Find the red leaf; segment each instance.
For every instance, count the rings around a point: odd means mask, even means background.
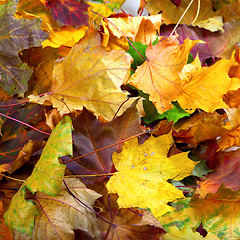
[[[207,179],[202,181],[199,183],[200,187],[196,190],[201,196],[205,196],[208,193],[213,193],[217,192],[218,188],[223,184],[228,188],[232,189],[232,190],[236,191],[240,189],[239,183],[240,181],[240,177],[239,173],[240,169],[240,159],[239,157],[240,153],[240,149],[235,151],[227,152],[218,151],[218,145],[214,142],[208,142],[208,147],[206,151],[200,156],[202,159],[206,159],[206,163],[209,169],[214,170],[214,172],[208,174]]]
[[[32,129],[26,129],[26,126],[18,122],[14,122],[13,120],[1,117],[4,121],[1,129],[2,133],[2,136],[0,140],[0,165],[5,164],[12,165],[18,156],[20,151],[27,142],[31,139],[34,141],[41,141],[48,135],[45,135],[36,131],[32,131]],[[44,114],[43,110],[41,106],[36,106],[29,109],[25,108],[21,108],[21,105],[11,106],[13,107],[4,108],[0,108],[0,112],[1,112],[8,116],[27,123],[32,120],[36,123],[41,124],[42,119],[45,121],[43,114]],[[17,102],[14,100],[10,100],[12,101],[7,101],[3,103],[0,103],[0,106],[13,104]],[[31,122],[30,125],[34,125]]]
[[[79,156],[90,153],[101,148],[105,147],[118,142],[136,134],[141,132],[140,125],[140,118],[136,109],[135,104],[127,110],[120,116],[108,123],[103,123],[97,120],[95,116],[92,113],[85,109],[83,111],[78,117],[73,120],[73,125],[74,129],[73,136],[74,151],[73,158],[79,157]],[[101,151],[92,154],[80,159],[67,163],[68,168],[75,174],[80,175],[93,175],[111,173],[113,165],[112,162],[112,152],[121,150],[121,144],[120,144],[105,149]],[[88,177],[86,178],[82,178],[86,183],[90,183],[101,180],[106,177],[98,177],[94,176],[93,178]],[[66,156],[63,160],[70,160]]]
[[[82,0],[78,1],[79,0],[51,0],[47,1],[46,6],[50,8],[51,10],[52,15],[55,21],[57,21],[63,24],[64,25],[69,25],[74,27],[77,28],[82,25],[88,25],[88,16],[87,9],[89,5]]]

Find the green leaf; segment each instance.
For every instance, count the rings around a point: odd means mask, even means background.
[[[129,43],[129,48],[128,53],[131,55],[133,59],[133,64],[132,62],[131,68],[134,70],[136,70],[137,66],[142,65],[146,58],[145,52],[148,46],[149,45],[143,45],[142,43],[138,42],[132,42],[133,46],[130,44]],[[142,58],[139,54],[140,53],[145,59]],[[138,52],[133,48],[135,47],[138,51]]]
[[[166,112],[166,116],[168,120],[169,121],[173,121],[175,123],[180,119],[186,116],[189,117],[190,115],[190,114],[183,110],[177,102],[173,102],[172,104],[174,107],[173,109],[169,110]]]
[[[12,199],[7,211],[6,211],[4,215],[5,221],[9,228],[12,228],[17,230],[20,232],[32,235],[32,231],[34,226],[34,220],[35,216],[39,214],[36,206],[34,202],[32,201],[26,201],[25,198],[26,190],[26,186],[23,185],[19,190],[14,196]]]
[[[58,158],[64,156],[68,155],[72,155],[73,150],[72,149],[72,123],[70,117],[66,116],[56,127],[53,131],[48,140],[46,145],[43,150],[42,154],[31,175],[26,181],[26,185],[33,194],[38,191],[46,193],[52,196],[58,195],[61,190],[65,169],[66,166],[60,163],[59,162]]]
[[[177,102],[172,103],[174,107],[172,108],[174,109],[169,110],[162,114],[159,114],[156,109],[154,104],[150,101],[148,100],[144,100],[143,103],[143,107],[146,114],[147,115],[142,118],[144,122],[148,124],[156,120],[160,120],[166,117],[169,120],[167,121],[172,121],[175,123],[180,119],[186,116],[190,116],[190,114],[189,114],[183,110]]]
[[[130,42],[134,45],[129,44],[129,49],[127,53],[128,53],[132,56],[133,60],[131,67],[132,70],[136,70],[138,65],[139,67],[147,58],[145,54],[146,48],[147,50],[148,45],[145,45],[139,42],[132,42],[132,41]],[[154,45],[158,43],[158,38],[156,38],[156,40],[151,44]],[[139,54],[140,53],[145,59],[142,58]],[[137,48],[137,52],[136,50]]]
[[[156,120],[158,120],[162,119],[166,117],[166,112],[162,114],[160,114],[158,113],[156,108],[155,107],[155,106],[151,101],[147,100],[143,100],[143,107],[146,115],[142,118],[143,121],[148,124]]]

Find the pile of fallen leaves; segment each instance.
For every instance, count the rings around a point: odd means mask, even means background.
[[[140,1],[139,16],[134,17],[120,11],[115,13],[116,9],[120,9],[125,0],[98,0],[94,1],[72,0],[1,0],[0,7],[1,28],[0,47],[0,179],[0,238],[5,239],[159,239],[240,239],[240,71],[240,51],[238,47],[240,40],[240,2],[236,0],[207,0],[193,1],[156,0]],[[150,16],[141,16],[144,7]]]

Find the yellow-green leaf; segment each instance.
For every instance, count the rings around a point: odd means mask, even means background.
[[[33,194],[38,191],[46,193],[53,196],[59,194],[62,184],[65,169],[65,165],[59,163],[58,158],[62,156],[68,155],[72,155],[72,133],[71,135],[72,127],[72,123],[70,117],[67,116],[58,124],[51,134],[45,147],[44,148],[40,158],[34,169],[32,174],[26,181],[26,185]]]
[[[35,216],[39,214],[37,208],[37,207],[33,202],[28,200],[28,201],[25,200],[26,188],[25,186],[22,186],[19,190],[14,196],[8,208],[8,209],[4,215],[5,221],[9,228],[13,228],[23,233],[28,233],[26,234],[32,235],[32,230],[34,226],[34,220]]]

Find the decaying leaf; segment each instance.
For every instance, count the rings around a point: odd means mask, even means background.
[[[59,195],[54,197],[44,194],[38,193],[36,197],[37,201],[36,205],[38,206],[39,214],[35,219],[35,225],[33,231],[33,238],[41,240],[46,239],[63,239],[70,240],[74,239],[74,230],[79,229],[88,232],[90,236],[94,237],[98,239],[100,234],[95,213],[93,211],[94,204],[97,198],[101,197],[101,195],[87,188],[85,185],[75,178],[64,179],[67,186],[74,195],[74,197],[70,194],[63,184],[62,189]],[[76,199],[77,197],[81,202]]]
[[[198,232],[193,232],[193,231],[189,226],[185,226],[184,228],[180,230],[175,226],[167,228],[168,231],[167,232],[164,236],[164,240],[180,240],[178,239],[185,240],[191,239],[198,240],[219,240],[219,238],[215,235],[211,233],[208,233],[206,237],[201,236]]]
[[[165,232],[160,223],[154,217],[151,213],[146,210],[136,209],[121,209],[117,210],[111,209],[113,210],[101,212],[101,216],[108,221],[112,223],[113,226],[109,226],[109,224],[99,219],[99,224],[102,235],[112,240],[125,239],[137,239],[141,240],[150,239],[161,239]],[[114,216],[110,216],[110,211],[114,211]]]
[[[89,32],[79,43],[75,45],[64,60],[59,63],[55,63],[52,78],[45,78],[41,84],[48,84],[49,86],[48,92],[52,92],[51,96],[48,96],[48,100],[52,102],[53,106],[59,109],[63,113],[67,113],[75,109],[81,110],[84,106],[88,109],[94,112],[97,116],[102,115],[107,120],[111,120],[121,104],[127,99],[127,94],[121,91],[120,86],[128,79],[130,72],[131,57],[121,50],[108,52],[101,47],[100,40],[93,32]],[[133,102],[130,100],[121,107],[119,114],[121,114]],[[34,96],[30,96],[31,101],[37,102],[41,102],[41,98]]]
[[[46,193],[53,196],[57,195],[61,189],[64,172],[66,166],[60,163],[58,158],[67,155],[72,155],[72,133],[71,135],[72,127],[72,123],[70,117],[65,117],[56,127],[53,131],[49,138],[38,162],[35,167],[31,176],[27,179],[25,183],[31,192],[34,193],[38,191]]]
[[[112,144],[115,144],[125,139],[141,132],[140,125],[140,118],[136,108],[136,103],[135,103],[120,116],[107,123],[98,121],[94,115],[85,109],[83,111],[78,117],[73,120],[73,125],[74,129],[73,134],[73,158],[87,154]],[[120,152],[122,144],[118,144],[80,159],[67,163],[67,167],[75,174],[80,175],[90,175],[87,177],[81,179],[87,184],[104,179],[107,176],[98,176],[98,174],[102,174],[111,173],[113,165],[112,162],[112,153],[115,151]],[[71,160],[68,158],[64,158],[64,160]]]
[[[118,39],[128,37],[135,42],[140,42],[147,45],[150,43],[154,42],[157,36],[157,31],[159,31],[160,26],[162,22],[162,17],[159,13],[159,15],[147,16],[141,16],[133,17],[126,14],[120,13],[122,14],[111,15],[111,17],[110,17],[105,20],[106,26],[108,29],[108,31],[105,30],[105,35],[108,32],[113,35],[117,37]]]
[[[32,71],[23,63],[21,61],[18,56],[18,52],[22,49],[40,45],[41,41],[45,40],[48,34],[43,32],[41,29],[39,19],[30,20],[24,19],[17,19],[13,16],[15,12],[16,8],[17,0],[12,0],[5,4],[0,6],[0,18],[2,23],[2,27],[0,30],[0,35],[2,36],[0,40],[0,50],[1,54],[0,61],[0,73],[1,81],[0,86],[4,88],[10,95],[16,94],[20,94],[24,93],[27,89],[27,82],[31,75]]]
[[[19,231],[20,232],[25,233],[30,235],[32,234],[32,230],[34,226],[34,220],[35,216],[39,214],[38,211],[36,204],[31,200],[25,200],[26,190],[26,186],[23,185],[19,190],[14,196],[12,199],[7,211],[5,212],[4,217],[6,223],[10,229],[15,229]]]
[[[178,225],[181,230],[186,224],[192,228],[198,227],[202,222],[204,229],[208,230],[206,231],[215,235],[221,239],[238,239],[240,235],[239,227],[240,223],[239,191],[234,191],[221,186],[218,191],[214,194],[208,194],[205,198],[201,198],[197,195],[191,198],[191,200],[187,199],[178,201],[175,205],[176,210],[165,215],[159,219],[162,223],[164,227],[171,227],[174,223]]]

